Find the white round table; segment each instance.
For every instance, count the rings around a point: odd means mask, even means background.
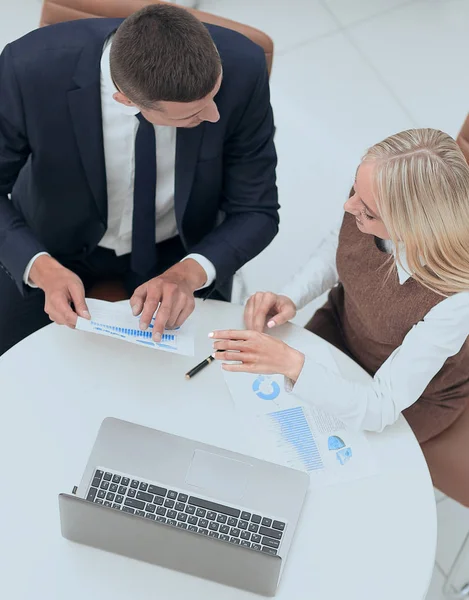
[[[1,436],[2,468],[0,502],[0,574],[4,597],[19,600],[99,600],[160,599],[223,600],[255,598],[253,594],[69,542],[61,537],[57,494],[70,491],[80,480],[99,427],[104,417],[111,416],[167,431],[241,452],[246,448],[242,422],[235,411],[220,369],[213,364],[188,382],[183,373],[211,353],[212,341],[206,336],[211,329],[242,328],[242,307],[213,301],[197,302],[196,313],[197,332],[195,357],[176,356],[103,337],[52,325],[29,337],[0,358]],[[436,511],[432,485],[422,453],[406,421],[402,418],[380,434],[367,434],[380,469],[376,476],[310,491],[276,597],[291,600],[329,600],[336,597],[351,600],[424,600],[431,577],[436,547]],[[334,356],[342,374],[362,381],[369,377],[347,357],[334,349]],[[300,348],[307,335],[310,344],[312,334],[289,323],[275,333]],[[317,344],[327,343],[314,335]]]

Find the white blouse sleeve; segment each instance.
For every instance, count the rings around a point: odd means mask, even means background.
[[[381,366],[369,383],[358,383],[345,378],[306,357],[302,371],[294,387],[290,380],[286,379],[286,388],[302,399],[338,417],[348,428],[358,430],[382,431],[386,426],[395,422],[403,410],[416,402],[432,379],[442,367],[447,359],[460,351],[469,334],[469,292],[462,292],[445,299],[429,311],[423,320],[416,324],[408,333],[401,344]]]
[[[280,294],[287,296],[294,302],[298,310],[299,310],[326,291],[334,286],[338,281],[338,277],[336,263],[336,256],[338,244],[339,227],[336,227],[322,240],[309,260],[285,287],[281,290]]]

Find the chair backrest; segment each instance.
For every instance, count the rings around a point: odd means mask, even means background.
[[[98,17],[119,18],[125,18],[142,7],[152,4],[165,3],[160,0],[44,0],[43,4],[40,26],[78,19]],[[273,55],[273,42],[269,36],[257,29],[237,22],[195,9],[183,7],[204,22],[221,26],[241,33],[263,48],[266,56],[267,67],[270,75]]]

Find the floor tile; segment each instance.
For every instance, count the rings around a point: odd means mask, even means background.
[[[436,557],[436,561],[439,566],[446,575],[449,573],[469,531],[469,510],[451,499],[447,498],[437,504],[438,526],[438,540]]]
[[[281,2],[269,0],[216,0],[202,0],[198,8],[224,17],[233,19],[260,29],[269,35],[274,40],[275,48],[274,60],[276,55],[298,45],[334,31],[338,28],[337,22],[323,6],[319,0],[292,0],[288,2]]]
[[[357,1],[343,0],[323,0],[324,4],[335,16],[342,26],[348,26],[377,15],[387,12],[405,4],[409,4],[415,0],[361,0]]]
[[[455,562],[455,564],[447,578],[447,586],[448,594],[459,594],[465,598],[469,598],[469,534],[468,534]]]
[[[7,5],[1,7],[0,32],[0,50],[8,43],[18,38],[39,26],[39,22],[41,9],[41,2],[38,0],[21,0],[16,2],[12,2],[4,3]]]
[[[469,110],[469,71],[467,67],[467,58],[469,51],[469,37],[467,33],[467,23],[469,19],[469,2],[465,0],[419,0],[350,28],[349,33],[354,42],[392,92],[407,109],[419,126],[439,128],[455,136]]]
[[[443,588],[445,584],[445,579],[443,574],[439,568],[435,566],[430,586],[425,600],[445,600],[443,593]]]
[[[259,289],[279,289],[306,260],[329,227],[343,215],[342,206],[345,201],[361,157],[368,146],[393,133],[414,125],[391,97],[371,69],[364,63],[359,54],[342,33],[337,33],[291,51],[277,59],[272,76],[272,98],[277,126],[276,141],[279,158],[278,175],[280,202],[282,206],[280,233],[271,245],[256,259],[245,268],[249,292]]]

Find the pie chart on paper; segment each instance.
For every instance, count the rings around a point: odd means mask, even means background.
[[[278,383],[269,377],[261,375],[255,379],[252,385],[252,389],[257,396],[262,400],[271,401],[275,400],[280,394],[280,387]]]

